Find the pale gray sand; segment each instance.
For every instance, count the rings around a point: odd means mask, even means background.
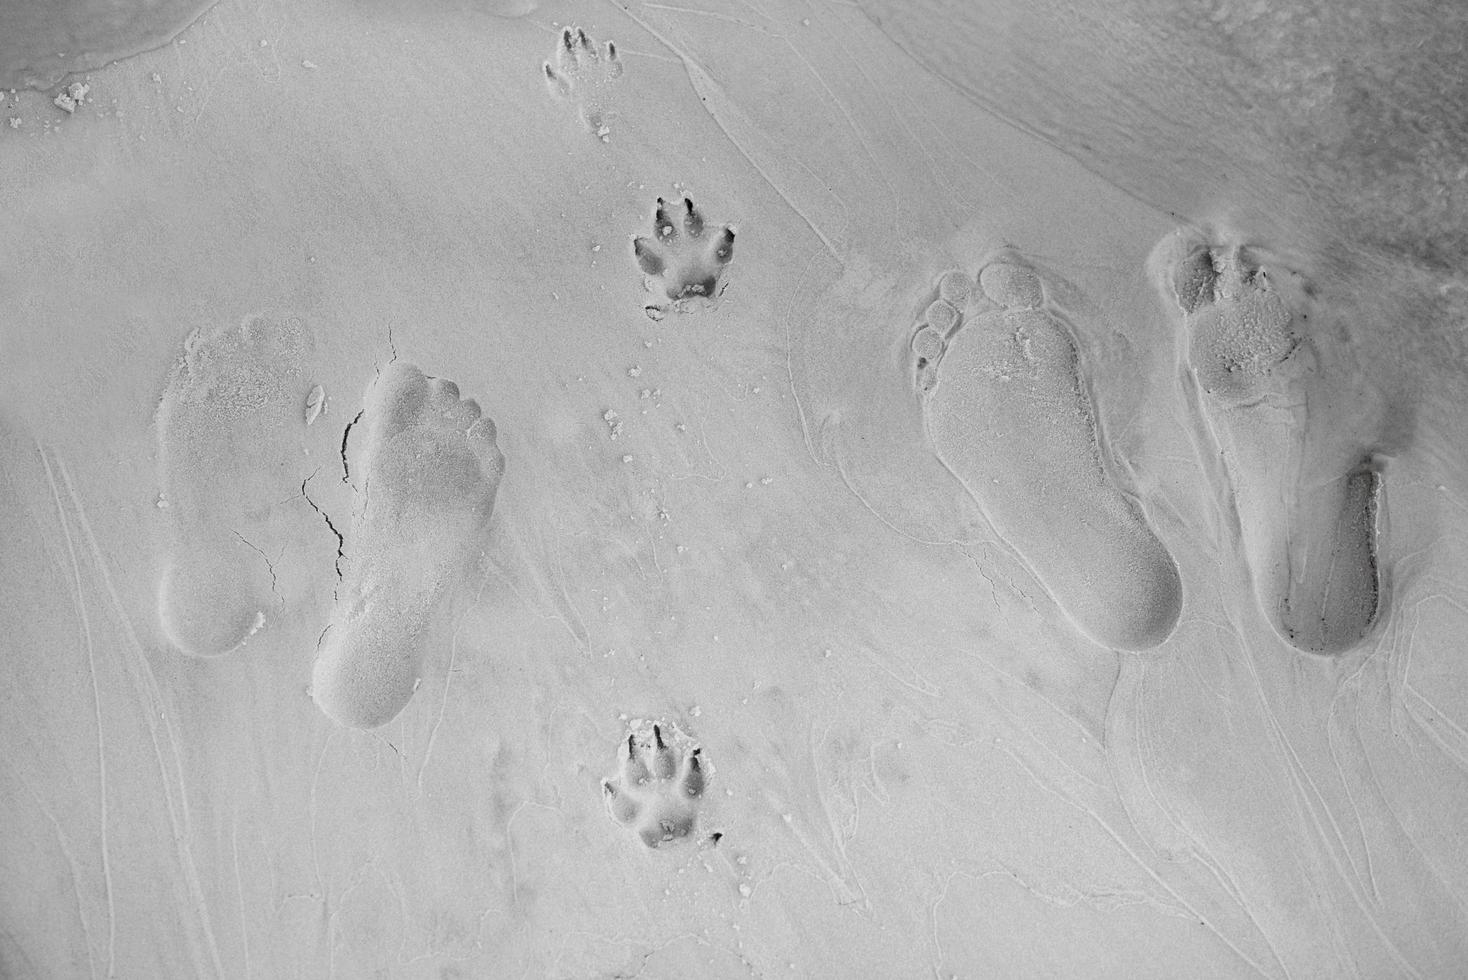
[[[446,380],[426,377],[417,368],[395,361],[373,382],[360,417],[360,444],[349,448],[357,463],[348,470],[356,492],[350,529],[343,544],[342,580],[330,623],[321,640],[312,675],[312,697],[332,720],[349,727],[370,728],[386,724],[406,706],[421,679],[424,659],[434,650],[446,648],[444,607],[482,547],[505,463],[496,441],[496,427],[472,399],[460,399],[457,386]]]
[[[1182,584],[1174,561],[1148,525],[1137,503],[1114,484],[1077,346],[1076,333],[1047,302],[1040,276],[1017,255],[1002,253],[983,265],[978,284],[987,301],[959,325],[948,322],[949,336],[924,399],[926,427],[938,456],[975,498],[996,529],[1033,568],[1060,608],[1079,630],[1104,646],[1131,651],[1150,649],[1167,640],[1182,609]],[[940,297],[926,312],[929,331],[936,316],[950,322],[955,308]],[[939,281],[954,293],[952,272]]]
[[[1468,954],[1468,867],[1459,825],[1468,800],[1468,677],[1458,638],[1468,622],[1468,452],[1462,279],[1378,245],[1391,229],[1330,205],[1381,175],[1385,197],[1451,203],[1427,162],[1451,159],[1461,144],[1370,125],[1428,68],[1451,90],[1461,61],[1422,61],[1413,18],[1377,26],[1383,43],[1331,50],[1300,24],[1336,23],[1350,11],[1291,4],[1203,19],[1115,3],[875,5],[575,5],[504,20],[477,4],[224,1],[174,44],[88,75],[88,101],[69,115],[42,92],[8,97],[0,130],[0,395],[7,440],[0,466],[0,688],[0,866],[0,973],[49,976],[1309,977],[1451,976]],[[301,528],[275,563],[284,604],[241,651],[207,659],[181,655],[158,628],[156,586],[167,558],[151,417],[188,332],[225,328],[260,310],[295,310],[312,329],[328,410],[304,431],[313,499],[348,533],[352,490],[332,468],[361,390],[396,357],[453,378],[493,414],[507,466],[475,573],[433,617],[417,691],[394,719],[368,732],[336,725],[311,699],[316,645],[333,614],[335,536],[297,493]],[[1152,247],[1178,227],[1227,227],[1311,281],[1326,312],[1316,418],[1372,420],[1387,401],[1410,408],[1412,439],[1386,436],[1378,554],[1383,602],[1366,641],[1335,657],[1305,656],[1281,638],[1256,597],[1229,476],[1179,352],[1187,325],[1146,268]],[[1008,244],[1044,273],[1045,292],[1071,325],[1109,461],[1178,567],[1186,600],[1170,637],[1142,656],[1109,652],[1080,632],[928,441],[915,385],[915,323],[971,329],[973,288],[942,277]],[[690,296],[654,321],[636,248],[658,205],[685,199],[739,237],[716,302]],[[712,768],[690,824],[678,775],[659,781],[653,759],[637,817],[608,805],[629,738],[657,750],[650,724],[684,733]],[[601,90],[605,140],[543,74],[569,23],[617,50],[624,72]],[[1320,78],[1318,127],[1258,93],[1274,82]],[[1334,422],[1307,427],[1322,461],[1360,432]],[[1276,36],[1300,42],[1258,72],[1245,41]],[[1437,211],[1401,209],[1394,227],[1430,226]],[[1321,186],[1332,167],[1358,182]]]
[[[1375,453],[1379,434],[1349,414],[1326,414],[1326,404],[1313,404],[1324,387],[1350,388],[1348,378],[1323,376],[1312,333],[1328,337],[1329,325],[1298,275],[1276,263],[1265,266],[1238,245],[1210,246],[1180,234],[1164,241],[1150,261],[1182,318],[1187,364],[1196,379],[1210,430],[1227,466],[1239,528],[1253,574],[1257,599],[1280,635],[1299,650],[1337,655],[1361,643],[1375,624],[1382,599],[1378,562],[1378,519],[1383,483]]]

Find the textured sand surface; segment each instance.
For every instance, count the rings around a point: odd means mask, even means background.
[[[1452,977],[1468,959],[1468,590],[1468,259],[1462,13],[1409,3],[1371,21],[1335,5],[1105,3],[577,4],[224,0],[206,11],[180,4],[17,6],[0,19],[0,123],[0,977]],[[93,58],[48,51],[83,24]]]

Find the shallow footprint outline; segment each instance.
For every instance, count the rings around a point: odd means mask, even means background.
[[[617,774],[602,780],[603,797],[610,817],[618,824],[636,833],[643,844],[652,849],[690,837],[694,833],[709,775],[702,759],[701,748],[673,727],[665,739],[663,725],[655,724],[635,728],[619,748],[619,766]]]
[[[653,316],[658,317],[669,308],[682,309],[688,301],[698,299],[715,300],[727,286],[726,270],[733,258],[735,230],[727,224],[720,227],[717,233],[710,233],[705,218],[689,197],[683,197],[681,210],[659,196],[654,212],[652,236],[634,236],[632,242],[633,255],[644,277],[644,285],[651,298],[644,308]]]
[[[995,529],[1031,569],[1078,631],[1105,647],[1136,652],[1157,647],[1170,636],[1181,614],[1182,586],[1176,563],[1149,525],[1134,499],[1115,484],[1106,469],[1094,407],[1081,368],[1074,330],[1049,301],[1041,275],[1017,253],[1004,249],[983,265],[976,282],[957,269],[944,273],[910,342],[914,378],[929,441],[938,458],[968,491]]]
[[[343,546],[342,580],[329,625],[318,646],[311,684],[312,698],[326,715],[344,727],[375,728],[395,718],[412,699],[430,649],[443,643],[449,602],[484,542],[505,467],[494,424],[473,399],[461,399],[458,385],[398,361],[387,366],[369,389],[359,424],[364,430],[357,462],[351,466],[355,490],[351,525]]]
[[[1312,338],[1303,330],[1312,289],[1303,277],[1245,246],[1213,244],[1195,235],[1180,234],[1164,240],[1153,254],[1154,273],[1165,282],[1164,292],[1180,312],[1186,340],[1186,362],[1200,390],[1209,427],[1225,461],[1257,600],[1277,633],[1301,652],[1329,655],[1345,653],[1370,634],[1379,616],[1382,597],[1377,557],[1379,500],[1383,489],[1381,457],[1358,443],[1325,450],[1332,455],[1320,460],[1307,443],[1312,388],[1320,382]]]
[[[191,656],[216,657],[238,649],[267,623],[267,610],[278,610],[284,601],[276,588],[274,562],[279,547],[300,534],[300,522],[280,501],[291,498],[295,478],[283,476],[302,458],[302,438],[310,419],[307,406],[314,393],[306,364],[313,344],[300,317],[253,314],[228,327],[189,334],[154,417],[161,482],[159,505],[167,523],[168,555],[158,587],[158,616],[163,632],[174,647]]]

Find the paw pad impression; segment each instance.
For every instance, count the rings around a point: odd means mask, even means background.
[[[693,832],[709,776],[698,745],[675,727],[644,723],[634,727],[619,750],[619,766],[616,774],[602,781],[604,800],[610,816],[620,825],[634,831],[647,847],[653,848],[689,837]]]
[[[654,218],[652,237],[638,236],[632,240],[634,257],[645,278],[644,283],[652,298],[646,308],[652,316],[654,311],[665,312],[668,307],[699,297],[711,300],[717,297],[726,285],[724,273],[733,256],[734,230],[726,224],[715,231],[707,227],[703,215],[686,196],[680,208],[658,197]]]

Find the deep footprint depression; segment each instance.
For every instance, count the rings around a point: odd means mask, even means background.
[[[1372,630],[1382,601],[1377,558],[1382,465],[1368,444],[1369,430],[1322,442],[1318,435],[1323,424],[1344,421],[1323,417],[1321,407],[1329,403],[1329,389],[1342,383],[1321,370],[1310,323],[1309,289],[1299,276],[1276,262],[1270,267],[1239,245],[1212,245],[1187,235],[1164,240],[1152,258],[1154,274],[1181,315],[1186,364],[1195,379],[1209,433],[1225,460],[1241,537],[1261,609],[1282,638],[1304,653],[1340,654],[1360,643]]]

